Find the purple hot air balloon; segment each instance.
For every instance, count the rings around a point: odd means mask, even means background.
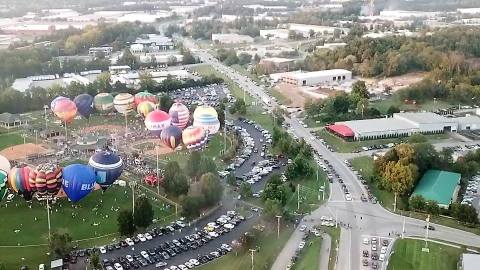
[[[76,97],[73,100],[76,105],[78,113],[82,116],[86,118],[89,118],[93,108],[92,104],[93,104],[94,99],[91,95],[87,94],[81,94]]]

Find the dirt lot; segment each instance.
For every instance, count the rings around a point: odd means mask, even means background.
[[[156,152],[154,146],[156,144],[160,145],[159,146],[158,152],[160,156],[161,155],[168,154],[174,152],[171,149],[164,146],[160,143],[158,139],[147,139],[149,140],[145,140],[139,141],[130,147],[132,148],[147,155],[156,156]]]
[[[294,86],[289,84],[285,84],[281,83],[274,88],[279,92],[287,99],[291,101],[289,105],[287,106],[296,107],[303,107],[306,100],[306,98],[302,92],[300,87]]]
[[[0,154],[6,157],[7,159],[12,160],[22,160],[26,159],[27,156],[39,154],[41,155],[44,154],[51,153],[53,150],[50,149],[45,145],[38,144],[38,145],[32,143],[28,143],[26,144],[22,144],[9,147],[1,151],[0,150]]]
[[[374,92],[382,92],[388,85],[392,88],[391,92],[394,92],[402,88],[407,87],[412,84],[414,84],[422,80],[426,76],[427,72],[414,72],[408,73],[403,75],[385,78],[381,79],[382,78],[360,78],[358,79],[366,81],[367,85],[371,88],[375,89]]]
[[[104,131],[109,131],[109,133],[116,133],[124,131],[124,126],[116,125],[96,125],[98,126],[93,126],[84,128],[83,127],[82,132],[87,132]]]

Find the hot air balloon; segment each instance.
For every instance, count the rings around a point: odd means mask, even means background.
[[[77,108],[74,102],[67,98],[59,98],[61,99],[56,98],[55,101],[54,99],[55,103],[54,105],[52,101],[52,106],[51,108],[55,115],[64,122],[69,123],[72,121],[75,116],[77,112]]]
[[[32,191],[29,180],[29,176],[32,169],[30,167],[26,166],[23,166],[19,167],[15,167],[11,169],[8,175],[8,184],[11,190],[12,190],[16,193],[23,196],[26,200],[30,200],[31,199]]]
[[[182,131],[181,129],[177,127],[172,125],[162,130],[160,135],[160,139],[163,144],[173,150],[181,143],[182,137]]]
[[[0,156],[0,170],[2,170],[6,172],[10,171],[11,166],[9,160],[5,157],[1,155]]]
[[[95,153],[89,160],[89,166],[93,168],[96,176],[96,182],[105,190],[111,185],[115,182],[122,173],[123,169],[123,161],[119,156],[112,152],[105,151]]]
[[[1,170],[0,171],[0,201],[4,198],[7,193],[7,173],[5,171]]]
[[[29,182],[30,186],[34,192],[36,192],[37,196],[43,197],[47,195],[47,194],[52,196],[57,194],[60,189],[62,180],[62,169],[56,165],[51,163],[46,163],[37,166],[34,170],[30,171],[29,178]]]
[[[220,123],[218,119],[218,115],[216,111],[213,107],[204,105],[197,107],[194,112],[193,119],[194,119],[193,124],[193,126],[200,127],[201,127],[206,130],[208,130],[209,134],[213,134],[217,133],[220,127]]]
[[[115,109],[118,113],[126,115],[132,111],[133,111],[134,107],[134,96],[128,93],[121,93],[117,95],[116,95],[113,102],[113,105]]]
[[[63,169],[63,178],[62,187],[68,198],[73,202],[77,202],[83,198],[90,193],[93,189],[95,185],[96,176],[93,168],[86,165],[80,164],[73,164],[68,166]]]
[[[50,108],[53,112],[56,106],[57,106],[58,102],[64,99],[68,99],[67,97],[59,96],[54,99],[52,101],[50,105]]]
[[[96,110],[103,113],[111,111],[113,108],[113,103],[114,99],[112,95],[107,93],[100,93],[95,96],[93,103]]]
[[[189,120],[190,114],[190,113],[188,109],[184,104],[177,102],[175,102],[171,107],[169,110],[169,114],[172,120],[172,125],[174,125],[180,128],[180,129],[184,129],[187,125]]]
[[[157,97],[153,94],[146,91],[143,92],[140,92],[136,94],[135,93],[134,102],[136,108],[140,103],[141,103],[145,101],[149,101],[157,105],[158,101]]]
[[[81,94],[76,97],[73,100],[77,108],[78,112],[82,117],[89,118],[90,115],[92,111],[92,107],[94,99],[91,95],[87,94]]]
[[[138,103],[137,109],[137,113],[143,117],[144,119],[148,113],[152,112],[155,108],[155,104],[149,101],[144,101],[139,104]]]
[[[155,136],[159,138],[161,131],[171,125],[171,120],[169,114],[163,111],[159,110],[155,110],[151,112],[150,112],[145,119],[145,124],[148,130],[152,131]]]
[[[208,137],[208,131],[205,131],[203,128],[190,126],[185,129],[182,133],[182,138],[183,142],[187,148],[188,149],[198,149],[202,147],[207,141]]]

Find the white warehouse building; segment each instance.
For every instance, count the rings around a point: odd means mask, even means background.
[[[390,118],[384,118],[336,122],[335,124],[327,126],[326,129],[336,135],[349,140],[361,140],[378,139],[396,137],[402,137],[409,136],[416,133],[427,134],[434,134],[448,132],[455,132],[461,130],[476,130],[480,129],[480,117],[468,115],[463,117],[450,118],[430,112],[409,112],[405,113],[396,113]]]
[[[351,81],[352,77],[352,72],[347,70],[341,69],[333,69],[331,70],[326,70],[310,72],[292,73],[286,74],[282,76],[282,81],[286,83],[295,85],[300,86],[311,86],[320,84],[324,84],[341,83]]]

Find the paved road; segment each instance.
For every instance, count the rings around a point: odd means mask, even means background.
[[[287,118],[286,121],[291,125],[296,136],[304,139],[330,162],[348,187],[354,200],[350,202],[345,201],[337,182],[333,184],[331,198],[327,203],[304,218],[302,222],[310,226],[319,223],[321,215],[337,216],[337,220],[350,225],[351,229],[342,229],[340,238],[337,269],[342,270],[360,269],[361,261],[361,247],[363,237],[372,236],[393,237],[395,233],[401,234],[404,220],[405,222],[405,235],[422,237],[424,233],[424,221],[400,216],[386,210],[377,204],[365,203],[361,202],[360,197],[362,193],[366,194],[364,188],[353,173],[344,163],[344,159],[337,154],[329,151],[316,139],[294,118]],[[201,50],[190,40],[185,39],[183,43],[206,63],[210,64],[216,69],[229,77],[243,89],[259,100],[264,102],[265,109],[269,111],[279,105],[269,98],[262,88],[257,86],[250,80],[214,59],[207,51]],[[430,232],[430,237],[466,245],[480,247],[480,236],[444,226],[435,225],[436,231]],[[272,269],[277,270],[284,269],[288,263],[288,258],[292,257],[301,238],[297,229],[278,257]]]

